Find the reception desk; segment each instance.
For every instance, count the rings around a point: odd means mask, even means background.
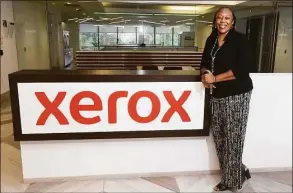
[[[199,76],[190,71],[116,71],[112,70],[88,71],[20,71],[10,75],[10,84],[15,140],[22,141],[93,139],[126,138],[176,137],[208,136],[209,132],[208,122],[207,99]]]
[[[218,164],[213,142],[209,129],[208,95],[194,71],[113,71],[109,70],[99,71],[20,71],[9,75],[15,141],[20,141],[23,173],[23,177],[25,182],[46,181],[55,179],[103,177],[156,176],[189,174],[193,172],[207,172],[218,170]],[[250,108],[249,119],[243,157],[245,163],[253,171],[278,170],[285,170],[292,168],[292,86],[284,86],[291,82],[292,74],[251,74],[254,85]]]

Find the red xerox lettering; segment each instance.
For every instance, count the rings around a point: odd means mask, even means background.
[[[131,97],[129,100],[128,105],[128,111],[131,118],[135,121],[139,123],[148,123],[156,119],[160,112],[160,101],[158,97],[153,93],[149,91],[140,91],[131,96],[133,97]],[[137,104],[139,99],[143,97],[145,97],[149,98],[152,104],[152,109],[150,114],[146,117],[141,117],[137,112]]]
[[[41,114],[38,119],[36,124],[39,125],[44,125],[51,114],[54,115],[60,124],[60,125],[64,125],[69,124],[67,119],[64,115],[58,108],[59,105],[61,104],[65,97],[66,93],[67,92],[59,92],[53,102],[50,102],[48,98],[44,92],[36,92],[35,94],[38,99],[40,102],[45,108],[45,109]]]
[[[181,118],[183,122],[189,122],[191,121],[189,116],[188,114],[183,107],[183,105],[191,94],[191,91],[184,91],[182,95],[180,97],[178,101],[176,101],[172,92],[170,91],[163,91],[163,93],[165,97],[170,105],[170,107],[163,117],[162,120],[162,122],[169,122],[169,121],[174,113],[177,112]]]
[[[108,103],[108,122],[111,123],[117,123],[117,101],[119,98],[126,97],[128,96],[128,92],[126,91],[118,91],[113,93],[112,93],[109,98]]]
[[[94,117],[91,118],[87,118],[83,117],[80,113],[80,111],[100,111],[103,109],[102,104],[102,102],[100,98],[96,93],[89,91],[84,91],[75,95],[72,99],[70,103],[70,111],[73,118],[76,122],[86,125],[94,124],[100,122],[101,120],[99,116],[98,115]],[[85,98],[89,98],[95,103],[92,105],[81,105],[79,104],[82,99],[84,99]]]
[[[100,122],[107,121],[100,118],[99,112],[103,110],[103,102],[98,94],[94,92],[90,91],[82,91],[73,96],[68,106],[70,113],[71,117],[78,123],[85,125],[89,125],[96,124]],[[159,97],[154,93],[150,91],[139,91],[130,96],[127,105],[128,114],[131,119],[139,123],[149,123],[157,119],[161,111],[161,102]],[[56,118],[60,125],[67,125],[69,124],[68,120],[60,109],[58,108],[63,101],[66,95],[66,92],[59,92],[53,101],[51,102],[48,98],[44,92],[36,92],[35,94],[37,98],[44,107],[45,109],[41,114],[38,119],[36,125],[44,125],[51,114]],[[177,101],[171,91],[163,91],[164,99],[168,102],[170,106],[168,110],[164,113],[161,122],[165,123],[170,121],[173,115],[176,113],[178,114],[183,122],[190,122],[191,120],[188,114],[183,106],[187,100],[191,93],[191,91],[184,91]],[[113,124],[117,123],[117,108],[119,112],[119,108],[117,104],[118,99],[125,101],[128,97],[128,91],[116,91],[109,96],[107,103],[104,103],[108,105],[108,123]],[[138,114],[137,104],[140,99],[145,97],[151,101],[151,111],[148,116],[143,117]],[[89,118],[85,117],[81,115],[80,111],[96,111],[96,116]],[[88,105],[81,105],[80,103],[83,98],[88,98],[92,100],[94,104]]]

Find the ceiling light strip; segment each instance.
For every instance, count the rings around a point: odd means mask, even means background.
[[[109,19],[112,20],[123,19],[123,17],[118,17],[114,18]]]
[[[145,20],[138,20],[141,22],[149,23],[161,25],[166,25],[163,23],[159,23]]]
[[[72,19],[68,19],[68,21],[72,21],[80,19],[78,18],[70,18]]]
[[[79,21],[79,23],[83,23],[90,20],[93,20],[93,18],[87,18],[81,21]]]
[[[108,24],[113,24],[125,22],[132,21],[130,20],[120,20],[122,21],[111,22]]]
[[[207,23],[214,23],[212,22],[202,20],[196,20],[196,22]]]
[[[183,20],[177,21],[174,23],[179,23],[193,20],[194,19],[187,19]]]

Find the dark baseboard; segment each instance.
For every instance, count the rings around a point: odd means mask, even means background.
[[[10,92],[8,91],[2,94],[1,95],[1,104],[6,103],[6,102],[10,103]]]

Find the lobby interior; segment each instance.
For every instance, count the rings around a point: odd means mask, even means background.
[[[46,182],[23,182],[21,151],[20,143],[14,140],[9,88],[8,74],[24,69],[35,70],[154,70],[191,70],[199,73],[199,65],[206,38],[209,36],[214,13],[216,9],[222,6],[231,6],[235,11],[237,18],[236,29],[247,35],[254,49],[254,63],[250,66],[251,73],[272,74],[292,74],[292,1],[211,1],[207,2],[197,1],[104,1],[97,0],[91,1],[59,1],[1,1],[1,49],[4,53],[1,57],[1,192],[212,192],[212,188],[218,181],[220,177],[218,171],[210,171],[203,173],[193,172],[181,174],[177,173],[159,176],[125,176],[85,179],[81,178],[53,180]],[[241,192],[292,192],[292,163],[291,166],[262,168],[252,171],[252,178]],[[8,27],[2,26],[3,20],[7,21]]]

